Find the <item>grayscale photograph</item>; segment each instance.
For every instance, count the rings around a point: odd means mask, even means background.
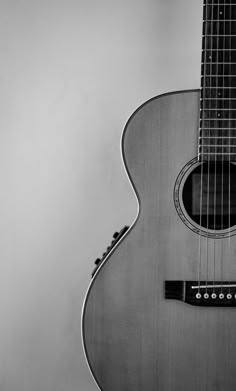
[[[1,101],[0,158],[0,391],[236,391],[236,0],[0,0],[0,97]]]

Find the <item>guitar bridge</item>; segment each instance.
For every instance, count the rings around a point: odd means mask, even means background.
[[[179,300],[187,303],[191,305],[202,306],[213,306],[232,307],[236,306],[236,282],[210,281],[180,281],[174,280],[172,281],[165,281],[165,299]]]

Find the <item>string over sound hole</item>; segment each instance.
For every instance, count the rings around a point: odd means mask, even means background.
[[[224,161],[211,162],[203,162],[190,172],[183,186],[182,199],[186,211],[194,222],[207,229],[214,230],[223,230],[236,225],[236,165],[227,161],[223,162]]]

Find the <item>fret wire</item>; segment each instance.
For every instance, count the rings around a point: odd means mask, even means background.
[[[220,153],[216,152],[217,153],[211,152],[199,152],[199,154],[204,155],[216,155],[214,154],[219,155],[236,155],[236,153],[231,152],[227,153],[225,153],[221,152],[223,153],[219,152]]]
[[[203,145],[205,144],[200,144],[200,147],[205,148],[236,148],[236,145],[230,144],[207,144]]]
[[[233,49],[225,49],[221,48],[217,49],[212,49],[212,50],[208,48],[205,49],[202,49],[202,52],[209,51],[211,50],[213,52],[222,51],[226,51],[231,52],[232,51],[236,51],[236,49],[231,48]]]
[[[204,6],[208,6],[215,7],[227,5],[226,6],[232,5],[236,5],[236,3],[231,3],[233,4],[229,3],[221,3],[217,4],[211,3],[207,3],[209,4],[204,4]]]
[[[213,128],[215,129],[210,129],[210,131],[213,130],[236,130],[236,128]],[[209,130],[209,128],[203,128],[205,129],[200,128],[199,130],[201,131],[202,130]]]
[[[199,139],[209,138],[224,139],[228,139],[226,138],[232,139],[236,139],[236,137],[234,136],[200,136]]]
[[[217,121],[227,121],[232,120],[236,121],[236,118],[202,118],[201,120],[205,121],[209,120],[210,122],[210,120]]]
[[[209,22],[207,23],[214,22],[235,22],[236,20],[236,19],[215,19],[209,20],[203,19],[203,22]]]
[[[208,37],[236,37],[236,34],[203,34],[203,36],[202,34],[203,38]]]
[[[230,75],[226,74],[222,75],[206,74],[204,75],[206,76],[201,76],[201,78],[206,77],[236,77],[236,75]]]
[[[236,87],[216,87],[212,86],[214,87],[210,86],[212,87],[206,86],[201,86],[200,89],[204,89],[202,88],[207,89],[220,89],[218,90],[223,89],[235,89],[236,91]]]
[[[231,65],[235,65],[236,63],[236,62],[201,62],[201,65],[209,64],[213,64],[211,65],[216,64],[222,64],[220,65],[224,64],[229,65],[230,64]]]
[[[236,118],[201,118],[202,121],[236,121]]]
[[[200,111],[206,111],[204,110],[210,111],[208,110],[221,111],[227,111],[231,110],[232,111],[236,111],[236,109],[230,108],[200,108]]]
[[[205,100],[236,100],[236,98],[219,98],[215,97],[217,98],[204,98]],[[200,97],[200,101],[203,101],[203,98],[201,98]]]
[[[205,111],[210,111],[210,112],[214,111],[218,114],[220,114],[221,110],[223,112],[231,111],[236,112],[236,110],[234,109],[229,109],[231,108],[227,109],[213,108],[207,108],[209,109],[203,108],[205,109],[200,109],[200,111],[204,114]],[[228,120],[231,119],[227,117],[227,118],[226,117],[220,118],[222,117],[218,117],[216,118],[220,120],[223,119],[228,119]],[[227,113],[225,114],[229,114],[231,113]],[[236,118],[236,117],[234,118],[235,120]],[[206,114],[208,114],[207,112]]]

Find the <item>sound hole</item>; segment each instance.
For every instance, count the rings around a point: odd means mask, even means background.
[[[184,206],[187,212],[193,221],[205,228],[213,230],[222,230],[236,225],[236,165],[228,162],[214,162],[204,162],[197,166],[189,175],[184,183],[182,196]]]

